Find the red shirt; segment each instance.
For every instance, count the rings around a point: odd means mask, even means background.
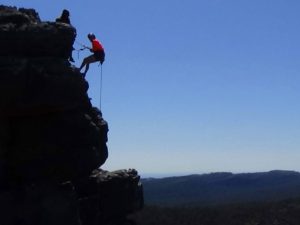
[[[93,40],[92,41],[92,49],[94,52],[99,51],[104,51],[104,49],[101,43],[96,39],[95,39]]]

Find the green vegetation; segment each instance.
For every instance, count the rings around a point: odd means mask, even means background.
[[[227,173],[215,173],[199,175],[193,175],[177,177],[173,177],[158,179],[146,179],[142,180],[144,192],[145,203],[149,205],[167,206],[169,207],[186,205],[191,206],[203,206],[225,204],[234,204],[249,202],[261,202],[280,201],[280,200],[296,198],[300,196],[300,173],[292,171],[271,171],[269,172],[237,174]]]
[[[242,204],[226,205],[211,207],[169,207],[147,206],[141,211],[133,216],[138,225],[300,225],[300,199],[293,199],[277,202],[253,203]]]

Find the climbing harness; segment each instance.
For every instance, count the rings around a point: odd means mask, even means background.
[[[102,65],[103,61],[102,60],[102,64],[100,60],[99,63],[98,67],[101,66],[100,71],[100,93],[99,108],[101,111],[102,97],[102,90],[103,76]],[[81,46],[81,48],[79,49],[75,49],[77,52],[78,59],[79,59],[79,55],[80,51],[82,51],[86,49],[90,49],[90,48],[76,41],[77,44]]]
[[[99,63],[98,67],[101,66],[100,71],[100,93],[99,108],[101,111],[102,95],[102,81],[103,83],[102,74],[102,65],[103,61],[101,62],[100,60]],[[77,51],[77,56],[79,60],[79,53],[84,50],[87,49],[91,49],[85,45],[80,43],[77,41],[76,40],[76,44],[80,45],[82,47],[78,49],[74,49]]]

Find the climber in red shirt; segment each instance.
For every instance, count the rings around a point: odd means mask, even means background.
[[[92,53],[93,51],[93,54],[85,58],[84,59],[79,69],[80,70],[85,66],[84,76],[85,76],[89,68],[89,64],[92,63],[99,61],[101,64],[102,65],[105,59],[105,52],[103,47],[101,43],[97,40],[95,35],[93,33],[89,33],[88,35],[88,39],[90,40],[92,44],[92,48],[89,48]]]

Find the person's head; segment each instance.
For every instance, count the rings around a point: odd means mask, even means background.
[[[68,10],[64,9],[62,13],[61,17],[66,17],[64,18],[69,17],[70,14]]]
[[[90,41],[94,40],[96,37],[93,33],[89,33],[87,36]]]

